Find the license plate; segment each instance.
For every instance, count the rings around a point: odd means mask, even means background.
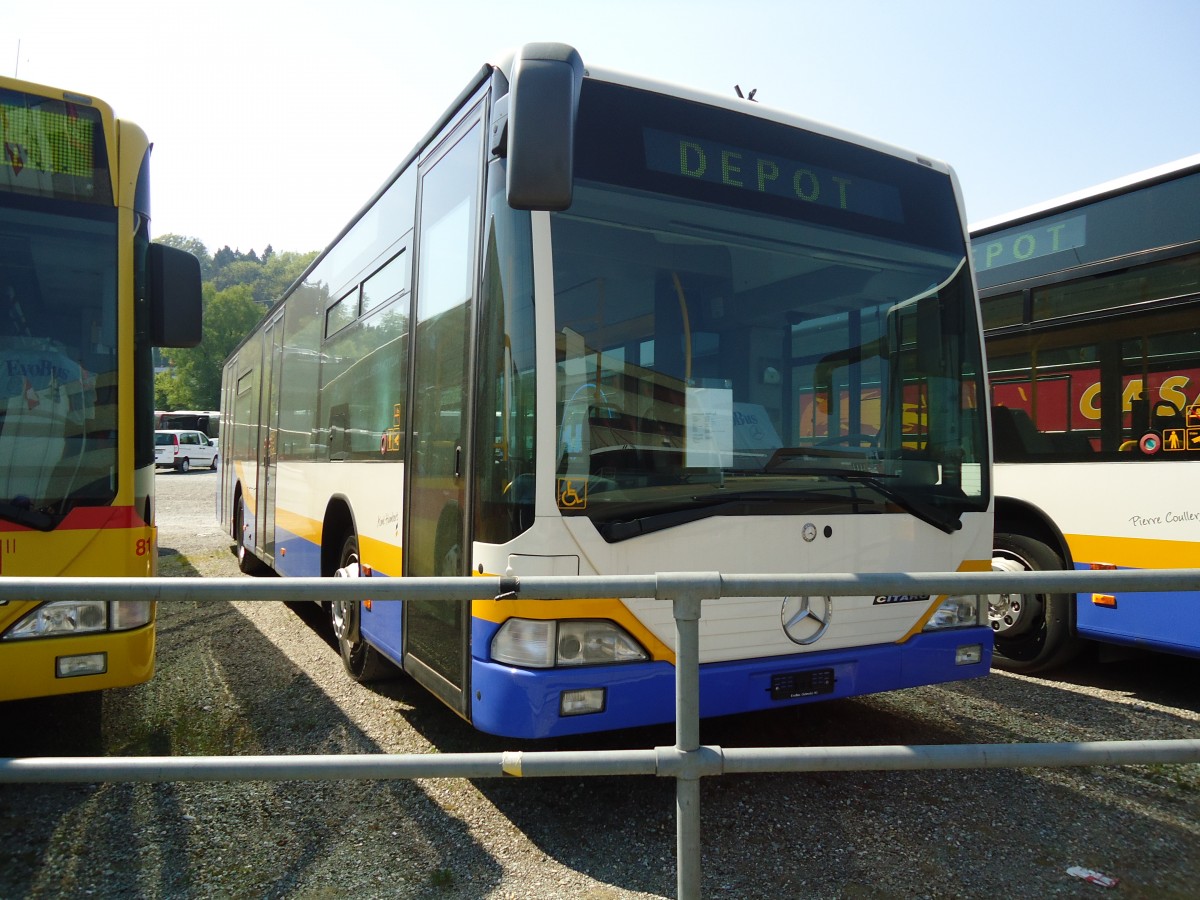
[[[834,691],[835,679],[833,668],[776,674],[771,676],[770,694],[773,700],[788,700],[829,694]]]

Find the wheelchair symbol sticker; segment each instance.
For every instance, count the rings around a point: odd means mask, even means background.
[[[557,482],[557,488],[558,508],[563,509],[586,509],[587,503],[587,479],[559,478]]]

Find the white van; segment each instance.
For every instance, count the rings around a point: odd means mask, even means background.
[[[186,472],[193,466],[207,465],[210,469],[216,469],[218,462],[218,451],[216,443],[208,438],[203,432],[188,430],[157,430],[155,434],[155,468],[172,468],[181,472]]]

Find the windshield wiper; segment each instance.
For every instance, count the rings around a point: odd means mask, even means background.
[[[610,521],[592,521],[597,530],[607,543],[613,543],[695,521],[712,515],[712,506],[691,507],[656,513],[650,513],[625,519]]]
[[[863,472],[849,469],[833,468],[812,468],[804,467],[798,474],[813,475],[838,478],[853,483],[860,483],[868,486],[886,499],[896,504],[917,518],[949,534],[962,529],[961,513],[954,514],[915,500],[888,486],[883,479],[899,477],[891,474]]]
[[[592,520],[595,526],[606,542],[614,543],[699,520],[736,509],[743,510],[758,503],[830,502],[828,493],[819,489],[791,490],[722,490],[704,495],[695,495],[689,498],[693,505],[682,508],[675,506],[631,512],[620,518],[607,521]],[[835,478],[854,484],[862,484],[917,518],[949,534],[962,528],[961,514],[955,515],[908,497],[887,485],[883,479],[899,477],[888,473],[868,473],[840,468],[806,467],[796,473]],[[864,499],[849,501],[854,503],[875,502]]]
[[[43,511],[27,506],[9,502],[0,502],[0,518],[18,524],[24,525],[39,531],[48,532],[54,529],[56,522],[55,517]]]
[[[744,510],[756,503],[786,503],[819,501],[828,502],[828,496],[820,491],[728,491],[721,490],[707,495],[695,495],[689,498],[693,505],[682,508],[672,505],[665,509],[651,509],[629,514],[625,517],[608,521],[592,521],[606,542],[613,543],[721,514],[734,509]]]

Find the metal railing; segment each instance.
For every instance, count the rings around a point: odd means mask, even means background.
[[[652,775],[676,779],[677,836],[677,897],[687,900],[701,896],[699,779],[725,774],[969,768],[999,768],[1200,763],[1200,740],[1130,741],[971,745],[727,748],[699,745],[699,624],[705,599],[808,595],[849,596],[906,594],[1097,593],[1200,590],[1200,569],[1160,571],[1096,571],[996,573],[910,573],[774,575],[723,575],[719,573],[668,573],[646,576],[405,579],[60,579],[0,578],[0,600],[66,600],[86,593],[91,599],[126,600],[135,597],[161,601],[302,600],[458,600],[518,592],[523,600],[585,599],[597,596],[652,597],[672,601],[676,630],[676,745],[633,750],[420,754],[0,759],[0,782],[103,782],[389,780],[395,779]]]

